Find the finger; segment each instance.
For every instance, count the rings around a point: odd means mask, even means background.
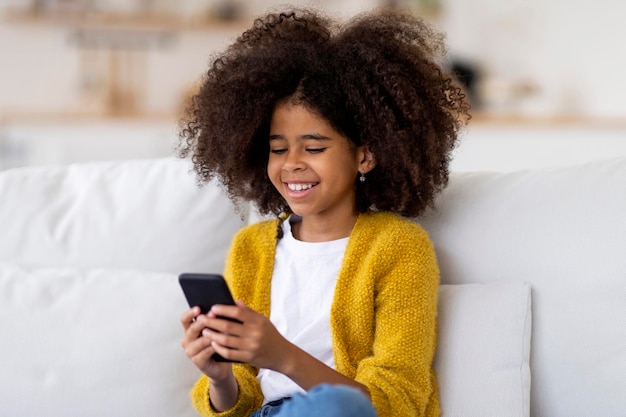
[[[201,337],[194,340],[190,341],[184,339],[182,343],[185,353],[189,358],[193,360],[200,355],[206,350],[210,350],[210,352],[206,352],[207,355],[213,354],[212,339],[208,337]]]
[[[181,344],[185,349],[194,342],[201,337],[202,328],[194,328],[195,324],[194,322],[194,325],[190,326],[185,332],[181,340]]]
[[[206,328],[216,333],[227,334],[234,337],[242,337],[245,332],[245,330],[242,324],[238,322],[234,322],[223,318],[212,318],[208,317],[202,321]]]
[[[216,338],[222,338],[220,333],[214,332],[207,328],[202,331],[202,336],[197,340],[200,342],[194,342],[185,350],[190,359],[200,367],[209,362],[214,360],[212,356],[216,353],[223,353],[223,357],[228,359],[240,361],[236,358],[233,358],[233,354],[237,349],[232,347],[223,345],[216,341]]]
[[[241,337],[235,336],[225,333],[214,331],[210,329],[206,329],[201,333],[205,338],[209,338],[213,342],[218,344],[222,347],[228,349],[234,349],[238,350],[241,344]]]
[[[190,324],[187,329],[185,333],[185,337],[186,337],[190,340],[194,340],[201,337],[202,330],[210,326],[209,320],[206,315],[202,315],[197,316],[195,321]]]
[[[212,343],[212,347],[214,351],[225,359],[232,361],[244,362],[240,357],[240,353],[238,350],[224,346],[214,340]]]
[[[237,320],[243,323],[254,318],[260,314],[258,313],[248,307],[241,301],[237,301],[238,304],[234,305],[213,305],[210,311],[210,316],[219,316]]]
[[[197,307],[193,307],[183,313],[180,319],[183,326],[186,331],[187,329],[190,325],[200,313],[200,309]]]

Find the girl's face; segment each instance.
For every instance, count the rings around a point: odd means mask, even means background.
[[[346,138],[331,127],[327,121],[301,105],[286,103],[277,105],[271,120],[269,140],[270,150],[267,172],[273,184],[287,202],[292,211],[303,218],[302,224],[312,224],[312,221],[323,221],[326,227],[352,227],[356,214],[356,180],[360,171],[365,173],[372,169],[374,164],[372,156],[364,147],[357,147]]]

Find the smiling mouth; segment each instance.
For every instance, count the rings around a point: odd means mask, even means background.
[[[305,191],[312,188],[318,184],[316,183],[311,183],[305,184],[299,183],[295,184],[291,183],[286,183],[287,187],[292,191],[297,191],[295,192],[301,191]]]

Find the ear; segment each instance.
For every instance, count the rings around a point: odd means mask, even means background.
[[[374,154],[369,149],[366,145],[364,145],[357,148],[357,154],[359,163],[358,167],[358,171],[363,174],[365,174],[372,170],[376,165],[376,159]]]

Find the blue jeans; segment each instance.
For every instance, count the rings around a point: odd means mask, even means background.
[[[266,404],[251,414],[250,417],[369,417],[376,417],[376,413],[369,399],[357,389],[340,385],[321,384],[313,388],[306,394],[296,394],[292,397],[270,402]]]

